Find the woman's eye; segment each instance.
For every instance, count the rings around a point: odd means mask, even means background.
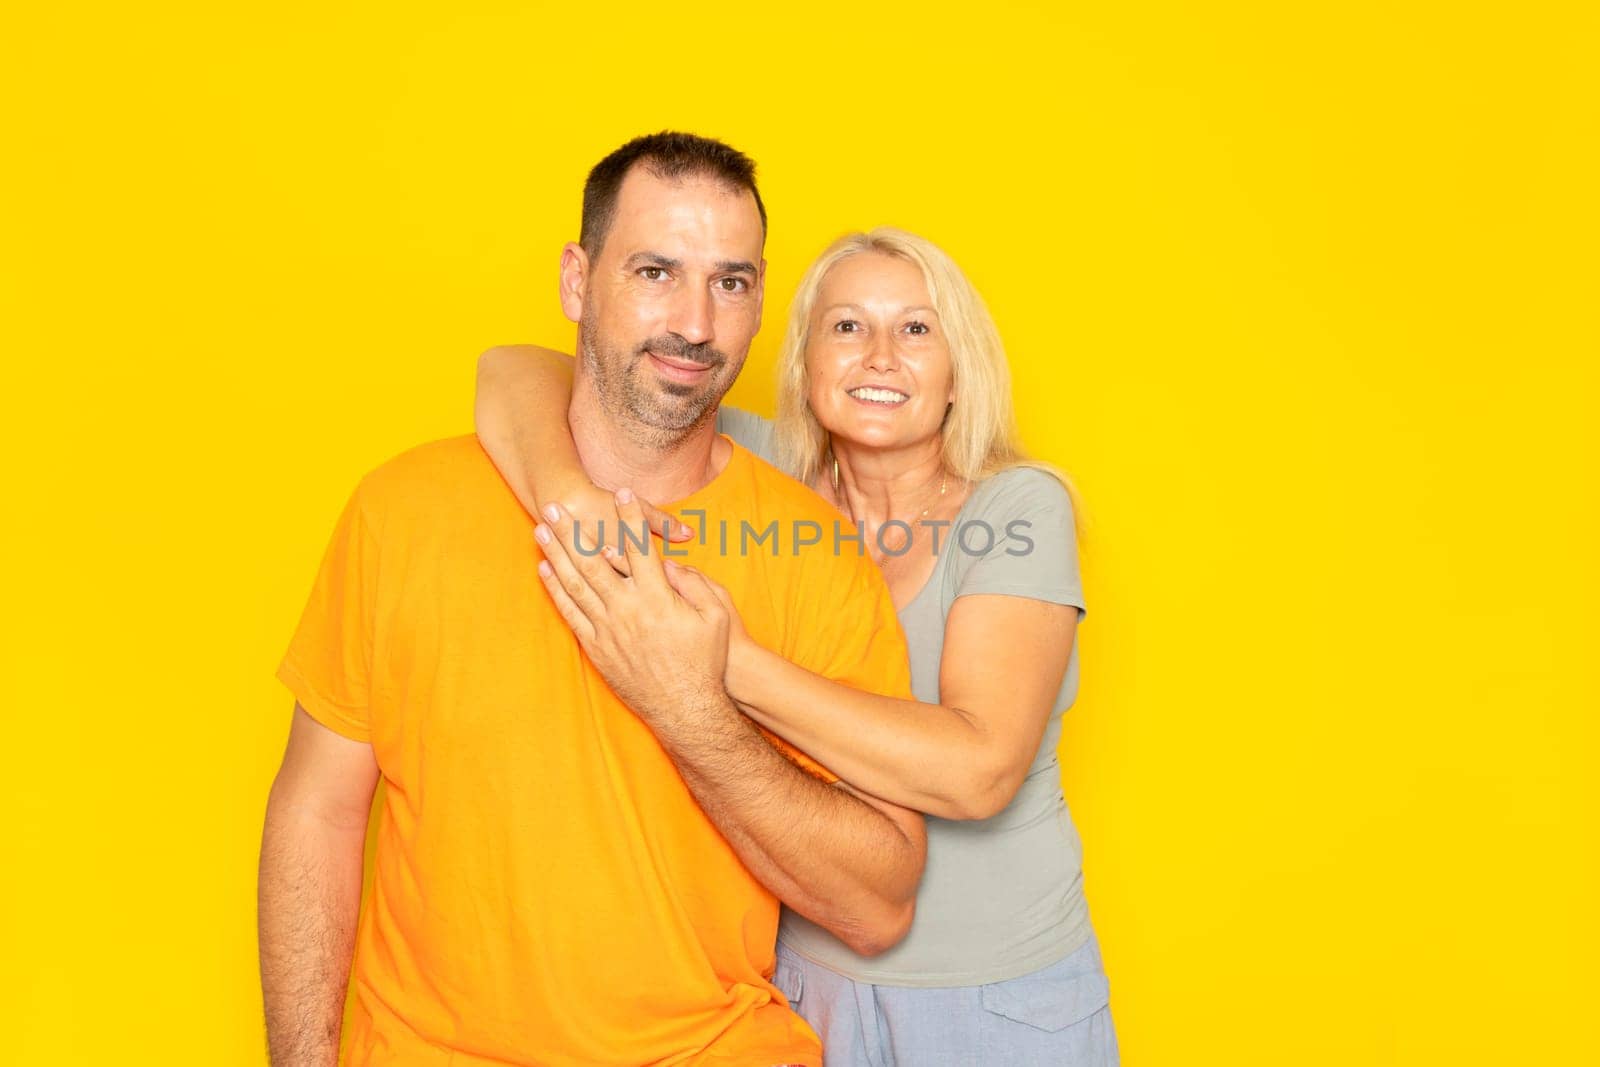
[[[915,335],[924,335],[930,332],[930,328],[925,323],[918,321],[914,321],[907,324],[907,331]]]
[[[842,320],[834,326],[836,332],[845,333],[854,333],[859,331],[859,323],[853,320]]]

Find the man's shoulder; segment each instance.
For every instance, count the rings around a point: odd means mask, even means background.
[[[753,490],[748,504],[753,509],[771,513],[772,517],[790,516],[801,519],[830,523],[837,520],[848,525],[850,521],[832,505],[806,484],[794,478],[730,438],[733,447],[744,455],[750,474],[750,480]]]
[[[439,509],[458,509],[487,493],[501,499],[507,492],[492,463],[473,434],[465,434],[419,444],[392,457],[371,470],[361,480],[356,492],[364,508],[372,515],[439,513]]]
[[[807,486],[768,465],[760,463],[759,492],[767,506],[755,510],[760,523],[779,522],[777,551],[768,555],[767,565],[785,576],[778,582],[792,627],[781,649],[788,658],[815,673],[880,693],[909,698],[911,692],[904,635],[885,577],[869,551],[868,539],[856,522]]]
[[[887,586],[854,521],[805,484],[744,449],[748,456],[751,488],[747,499],[736,502],[734,513],[724,516],[708,515],[713,524],[726,524],[730,554],[764,555],[825,601],[836,602],[887,596]]]

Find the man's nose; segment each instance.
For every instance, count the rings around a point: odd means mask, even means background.
[[[668,329],[691,344],[704,344],[713,340],[713,298],[708,288],[699,286],[689,286],[680,291],[673,300]]]

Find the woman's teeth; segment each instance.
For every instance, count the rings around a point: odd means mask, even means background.
[[[862,387],[855,389],[849,390],[848,394],[857,399],[886,404],[898,404],[908,399],[908,395],[896,391],[869,387]]]

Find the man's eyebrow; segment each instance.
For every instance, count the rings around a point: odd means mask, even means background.
[[[680,269],[683,265],[682,261],[657,252],[647,251],[643,251],[632,254],[625,262],[624,269],[634,269],[638,267],[647,265],[671,269]]]
[[[753,275],[758,273],[755,265],[748,261],[723,260],[717,262],[715,266],[718,271],[732,273],[745,273]]]

